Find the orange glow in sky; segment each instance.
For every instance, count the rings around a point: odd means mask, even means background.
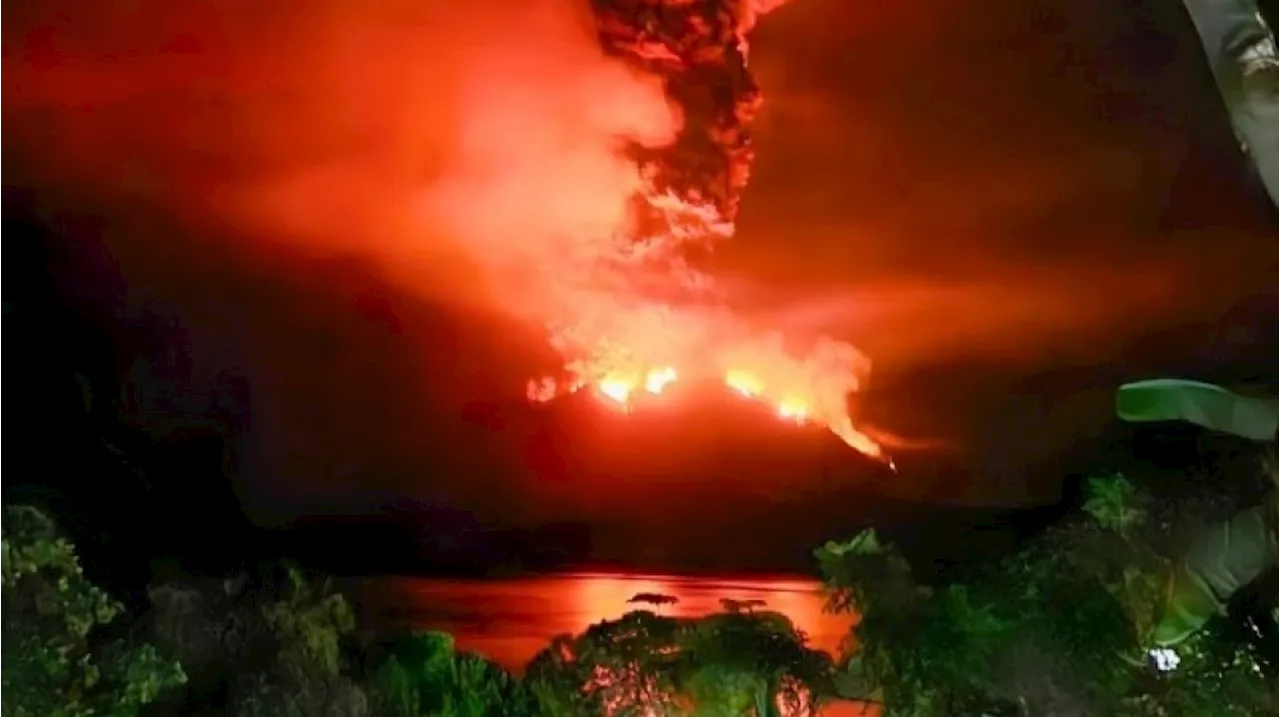
[[[790,420],[798,413],[873,456],[880,448],[851,418],[847,398],[862,391],[871,366],[865,354],[825,334],[853,335],[887,378],[956,361],[1019,367],[1108,365],[1134,337],[1214,318],[1274,281],[1274,239],[1221,214],[1178,218],[1171,192],[1190,147],[1210,146],[1217,132],[1234,159],[1229,128],[1208,125],[1186,109],[1220,101],[1210,82],[1199,93],[1183,91],[1204,58],[1187,52],[1153,78],[1122,62],[1061,72],[1061,47],[1050,43],[992,45],[993,33],[1022,37],[1024,5],[1001,1],[977,16],[964,3],[850,3],[804,0],[762,19],[753,32],[751,66],[765,97],[755,125],[757,155],[740,227],[726,226],[704,207],[665,195],[617,148],[622,140],[660,152],[686,123],[659,80],[604,55],[585,0],[475,0],[466,3],[311,1],[196,0],[83,3],[54,0],[6,7],[4,95],[7,182],[48,191],[53,214],[79,205],[79,197],[57,200],[64,186],[120,207],[149,207],[191,231],[153,230],[129,209],[102,219],[124,272],[151,278],[157,295],[178,295],[212,271],[202,257],[215,249],[285,283],[328,261],[365,260],[408,296],[500,313],[547,335],[562,369],[541,380],[549,365],[530,359],[503,383],[540,401],[580,389],[618,407],[681,383],[722,382]],[[928,405],[903,399],[884,413],[915,414],[912,429],[966,438],[972,411],[952,408],[951,393],[977,390],[949,380],[945,398]],[[1106,38],[1126,37],[1133,10],[1122,3],[1090,8],[1073,32],[1095,21]],[[638,199],[691,232],[646,233],[632,225],[629,209]],[[716,281],[684,260],[715,247]],[[1110,103],[1134,96],[1151,100],[1123,106],[1133,117],[1116,123]],[[850,47],[876,62],[847,64]],[[1099,71],[1117,91],[1098,93]],[[280,400],[291,420],[300,402]]]
[[[247,2],[198,0],[177,5],[145,0],[132,11],[89,6],[54,22],[34,15],[6,28],[6,53],[17,37],[25,64],[6,77],[6,109],[76,108],[45,134],[58,138],[40,165],[61,177],[94,176],[113,185],[126,180],[142,194],[244,228],[244,235],[296,243],[311,255],[371,255],[397,283],[459,302],[480,303],[543,331],[564,362],[559,375],[530,383],[527,395],[537,401],[585,388],[611,404],[628,408],[638,393],[659,394],[676,380],[719,380],[730,371],[751,375],[754,395],[772,406],[799,396],[809,417],[864,453],[879,455],[879,446],[853,426],[847,401],[861,386],[870,362],[849,344],[819,336],[801,344],[749,322],[722,296],[712,275],[686,258],[731,238],[736,228],[714,203],[664,186],[623,147],[661,153],[679,137],[686,120],[663,80],[603,52],[589,3],[554,0],[481,0],[463,5],[394,0],[367,7],[341,0],[310,4],[300,21],[284,8],[266,15]],[[742,30],[776,2],[750,6]],[[216,169],[212,156],[230,158],[224,172]]]

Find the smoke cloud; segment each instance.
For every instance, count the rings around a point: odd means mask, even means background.
[[[183,213],[215,216],[253,236],[283,240],[320,255],[358,254],[373,257],[407,286],[456,298],[465,287],[473,299],[497,291],[499,303],[528,302],[539,275],[572,255],[565,243],[585,236],[608,237],[624,222],[627,201],[640,183],[636,167],[616,152],[624,140],[654,147],[671,141],[681,121],[656,78],[645,78],[603,55],[585,2],[486,0],[461,4],[399,0],[373,5],[340,1],[272,3],[206,0],[193,3],[30,4],[10,12],[5,28],[5,133],[44,181],[77,182],[142,196]],[[486,281],[478,288],[457,271],[459,257],[480,268]]]
[[[110,3],[57,1],[6,6],[4,94],[5,184],[34,191],[50,209],[54,225],[77,221],[74,240],[101,238],[131,295],[117,323],[147,327],[157,311],[185,330],[159,353],[188,355],[189,369],[155,367],[151,383],[176,381],[194,394],[221,372],[245,373],[252,383],[252,434],[241,465],[248,504],[319,501],[322,494],[364,490],[357,500],[375,502],[381,489],[396,495],[463,489],[445,484],[453,473],[507,480],[524,468],[494,455],[492,429],[469,426],[468,401],[523,393],[530,371],[548,367],[534,338],[560,297],[548,291],[550,275],[573,278],[584,251],[606,253],[641,179],[638,167],[619,153],[624,144],[656,147],[671,141],[681,126],[680,112],[667,100],[661,83],[603,55],[586,2],[507,0],[449,3],[396,0],[371,4],[336,0],[261,4],[240,0]],[[526,335],[504,337],[494,311],[537,325]]]
[[[761,325],[853,338],[885,372],[969,361],[1025,366],[1111,364],[1128,343],[1177,358],[1145,336],[1195,320],[1231,332],[1230,346],[1256,344],[1255,332],[1219,320],[1243,296],[1274,289],[1274,213],[1251,220],[1228,126],[1209,116],[1219,101],[1187,25],[1149,18],[1126,7],[1088,8],[1065,2],[1030,10],[1005,1],[976,14],[965,2],[883,6],[807,0],[780,9],[753,34],[752,68],[766,96],[757,125],[759,156],[743,204],[741,232],[717,250],[719,285]],[[576,305],[579,320],[616,329],[616,310],[594,292],[548,297],[544,274],[612,280],[574,258],[583,241],[609,238],[642,178],[615,150],[628,140],[659,147],[679,133],[683,119],[658,82],[603,56],[587,4],[549,0],[474,0],[467,3],[213,0],[106,2],[10,2],[4,24],[5,183],[104,195],[103,203],[161,209],[218,234],[218,244],[264,268],[254,276],[290,273],[273,248],[330,259],[371,258],[400,285],[420,295],[536,316],[557,302]],[[642,353],[669,349],[671,316],[632,312],[625,338]],[[351,356],[321,367],[278,402],[289,410],[344,375],[369,368]],[[135,248],[156,263],[198,249],[189,235],[152,236]],[[273,326],[263,332],[299,364],[321,361],[302,340]],[[964,405],[911,435],[929,435],[987,414]],[[918,413],[937,413],[961,389],[949,385],[943,397],[916,403]],[[271,382],[255,383],[255,413],[265,410]],[[690,322],[682,334],[701,334],[708,323]]]

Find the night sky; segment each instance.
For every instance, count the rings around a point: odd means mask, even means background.
[[[401,24],[391,3],[375,17],[356,3],[222,3],[10,2],[4,27],[5,301],[20,312],[48,300],[88,337],[32,350],[78,352],[76,369],[109,394],[126,382],[136,403],[199,414],[229,402],[242,430],[236,490],[250,516],[269,525],[309,514],[363,513],[408,500],[451,506],[501,526],[577,520],[630,525],[638,511],[685,519],[788,499],[784,514],[801,515],[830,500],[834,480],[910,500],[1042,504],[1059,500],[1053,467],[1107,424],[1109,385],[1161,371],[1233,382],[1273,378],[1277,355],[1276,212],[1238,150],[1189,20],[1176,0],[862,3],[798,0],[766,17],[752,38],[752,66],[766,98],[756,126],[758,156],[735,238],[718,250],[713,267],[736,304],[762,322],[849,339],[873,360],[872,384],[858,403],[858,417],[898,437],[899,474],[891,477],[822,437],[776,426],[698,396],[674,416],[626,425],[578,401],[535,412],[523,400],[525,379],[558,363],[539,333],[475,288],[481,274],[455,246],[414,237],[404,229],[413,183],[446,149],[457,119],[436,104],[448,89],[502,81],[503,67],[479,78],[450,70],[475,46],[518,38],[536,52],[541,31],[498,0],[451,12],[440,26]]]
[[[755,41],[755,68],[769,97],[760,126],[760,156],[739,236],[724,254],[757,277],[765,271],[779,289],[769,300],[795,318],[840,326],[874,359],[873,396],[864,410],[907,435],[932,436],[965,446],[965,455],[928,490],[946,493],[968,480],[976,497],[996,485],[1017,496],[1027,462],[1054,461],[1074,431],[1093,432],[1107,416],[1106,386],[1133,375],[1165,371],[1230,381],[1265,377],[1273,388],[1276,347],[1276,210],[1242,161],[1189,20],[1178,2],[984,3],[980,13],[964,3],[939,2],[870,11],[821,0],[791,4],[762,24]]]

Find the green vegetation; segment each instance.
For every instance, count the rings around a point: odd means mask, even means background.
[[[1257,615],[1215,615],[1196,636],[1170,653],[1153,652],[1155,629],[1176,572],[1175,563],[1161,553],[1158,536],[1141,504],[1149,498],[1121,477],[1093,480],[1085,515],[1053,529],[1025,549],[994,564],[973,568],[964,578],[942,586],[919,585],[903,557],[869,530],[844,543],[830,543],[818,552],[837,609],[859,608],[861,618],[854,631],[858,649],[844,664],[839,687],[844,696],[882,702],[888,715],[920,716],[966,714],[1255,715],[1275,709],[1275,624]],[[1163,670],[1153,662],[1171,656],[1180,662],[1174,670]],[[1271,640],[1241,640],[1241,627]]]
[[[432,632],[411,635],[392,644],[377,658],[370,687],[375,714],[397,717],[432,715],[476,717],[483,715],[543,716],[564,715],[754,715],[809,714],[827,694],[833,668],[829,655],[804,647],[804,638],[785,617],[775,613],[722,613],[696,619],[662,617],[647,611],[634,611],[615,621],[599,623],[578,636],[560,636],[532,660],[523,679],[516,679],[483,658],[455,652],[449,636]]]
[[[430,717],[693,714],[774,716],[811,710],[829,691],[833,669],[829,655],[805,647],[805,638],[780,613],[736,610],[696,619],[663,617],[642,609],[592,627],[579,635],[558,637],[532,661],[523,680],[477,655],[456,652],[451,636],[433,631],[408,635],[387,644],[359,641],[350,605],[323,580],[291,568],[241,581],[191,581],[152,588],[150,608],[133,617],[82,575],[72,545],[58,534],[51,520],[33,507],[6,507],[4,521],[4,715],[130,715],[149,704],[159,714]]]
[[[997,561],[967,565],[935,582],[921,581],[907,558],[873,529],[817,550],[832,609],[857,614],[846,654],[833,658],[812,649],[788,619],[755,601],[724,600],[724,611],[695,619],[657,614],[675,599],[643,592],[630,601],[652,606],[553,640],[518,677],[476,655],[459,653],[445,633],[423,632],[385,641],[359,635],[350,605],[320,576],[274,567],[232,581],[190,579],[151,588],[148,608],[132,614],[85,578],[72,546],[41,511],[26,507],[5,507],[3,527],[3,715],[177,714],[265,716],[514,717],[690,715],[776,717],[811,714],[834,698],[877,703],[888,716],[1101,714],[1140,717],[1276,714],[1276,599],[1257,590],[1276,563],[1275,404],[1239,397],[1218,387],[1164,380],[1121,387],[1116,413],[1126,421],[1184,421],[1244,441],[1246,476],[1220,468],[1229,462],[1212,456],[1199,493],[1169,492],[1167,474],[1094,477],[1079,512]],[[1236,489],[1251,481],[1264,485],[1263,494]]]
[[[185,677],[177,662],[160,658],[153,647],[109,636],[122,607],[85,578],[71,544],[58,535],[50,519],[32,508],[5,507],[2,526],[3,544],[0,565],[3,589],[3,700],[0,704],[5,716],[135,715],[167,689],[183,684]]]
[[[430,715],[469,717],[504,714],[521,715],[539,714],[537,700],[527,687],[493,663],[474,655],[456,653],[450,635],[437,632],[426,632],[408,636],[391,645],[376,666],[371,685],[374,713],[391,717],[414,717]]]
[[[616,621],[595,625],[579,636],[558,638],[529,664],[527,679],[546,714],[648,714],[753,715],[805,714],[831,693],[832,664],[829,656],[806,647],[804,638],[784,616],[772,612],[720,613],[697,619],[668,618],[637,610]]]
[[[519,678],[475,654],[458,653],[448,635],[427,631],[383,643],[357,639],[351,607],[322,580],[291,569],[242,580],[166,585],[151,590],[151,608],[133,617],[84,578],[72,548],[40,511],[8,507],[0,524],[0,595],[6,602],[0,640],[0,713],[18,716],[126,716],[136,714],[331,717],[785,716],[814,713],[828,699],[852,699],[881,704],[886,717],[1027,716],[1042,714],[1114,714],[1119,717],[1242,716],[1273,713],[1280,676],[1280,612],[1250,585],[1276,565],[1273,501],[1245,508],[1196,530],[1162,519],[1153,495],[1118,475],[1092,480],[1084,510],[999,562],[972,566],[945,584],[920,584],[907,560],[872,529],[817,551],[833,609],[858,613],[849,653],[836,661],[810,647],[788,619],[757,604],[724,602],[724,611],[699,618],[666,617],[644,608],[551,642]],[[652,594],[642,602],[669,603]]]
[[[726,604],[725,611],[696,619],[665,617],[642,609],[552,641],[518,678],[481,657],[456,651],[450,636],[433,631],[409,635],[385,644],[360,641],[346,600],[295,569],[256,578],[252,588],[227,583],[165,586],[151,591],[152,605],[125,630],[99,629],[124,618],[117,605],[81,576],[71,547],[39,512],[26,508],[5,509],[5,715],[135,714],[148,703],[164,714],[449,716],[660,715],[809,715],[827,700],[839,698],[881,703],[887,715],[988,714],[1243,715],[1267,713],[1276,702],[1275,624],[1247,610],[1219,611],[1176,646],[1177,670],[1159,670],[1153,649],[1162,611],[1176,596],[1180,562],[1165,552],[1152,496],[1121,476],[1094,479],[1083,513],[995,564],[970,567],[962,578],[937,586],[918,583],[907,560],[872,529],[818,551],[834,610],[858,611],[851,652],[839,662],[806,646],[804,638],[785,617],[756,605]]]

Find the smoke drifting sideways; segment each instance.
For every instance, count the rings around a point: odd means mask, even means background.
[[[588,9],[573,2],[485,0],[461,5],[399,1],[372,6],[342,1],[276,3],[266,10],[254,2],[38,5],[20,9],[6,28],[5,132],[43,157],[42,173],[106,185],[127,185],[182,210],[220,215],[263,236],[291,240],[311,253],[371,255],[415,290],[457,292],[463,287],[438,282],[452,272],[440,264],[458,256],[482,265],[489,280],[469,298],[480,301],[538,301],[528,288],[555,264],[573,260],[563,235],[606,235],[623,220],[626,200],[640,180],[615,150],[622,138],[650,145],[668,142],[680,126],[657,81],[640,77],[600,54]]]

